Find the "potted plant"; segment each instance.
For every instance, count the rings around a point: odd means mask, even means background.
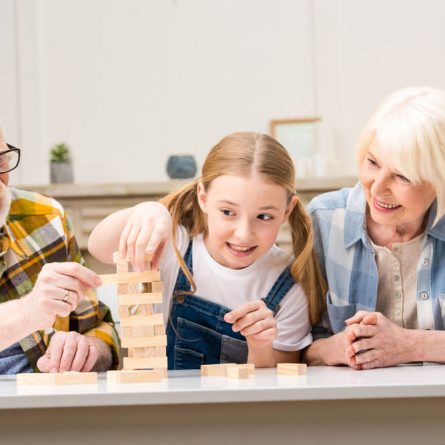
[[[71,157],[70,148],[64,143],[58,143],[53,146],[50,150],[50,171],[51,183],[73,183],[73,169],[71,161]]]

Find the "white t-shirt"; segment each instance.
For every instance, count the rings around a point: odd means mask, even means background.
[[[265,298],[275,282],[283,271],[292,261],[288,254],[276,246],[249,266],[243,269],[232,269],[222,266],[211,257],[205,246],[202,234],[194,238],[192,247],[193,277],[197,288],[195,294],[200,297],[231,309],[235,308],[249,301]],[[311,328],[308,316],[307,300],[303,290],[300,285],[294,284],[280,303],[280,308],[276,315],[278,334],[273,346],[276,350],[289,351],[295,351],[303,349],[312,342]],[[163,307],[165,320],[168,320],[171,299],[179,270],[179,264],[171,244],[166,247],[165,254],[160,267],[161,278],[164,284],[164,303]],[[179,227],[177,234],[177,246],[183,257],[189,244],[189,238],[184,227]]]

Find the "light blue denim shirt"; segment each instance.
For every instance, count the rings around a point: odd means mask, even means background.
[[[321,195],[312,200],[308,208],[314,226],[315,248],[320,260],[322,272],[327,280],[329,290],[326,297],[327,311],[321,324],[313,329],[314,339],[326,337],[344,329],[346,320],[360,310],[375,311],[377,299],[378,281],[378,273],[374,250],[369,240],[366,228],[366,201],[361,184],[357,184],[354,188],[347,188]],[[417,268],[417,290],[416,295],[418,324],[420,329],[445,330],[445,216],[432,226],[436,212],[436,201],[429,210],[428,220],[421,246],[421,253]]]

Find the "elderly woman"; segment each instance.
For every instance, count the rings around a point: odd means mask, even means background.
[[[373,116],[361,135],[358,148],[359,182],[355,187],[321,195],[308,205],[314,226],[316,247],[329,290],[326,297],[327,308],[322,325],[314,328],[314,342],[305,353],[308,364],[331,365],[346,364],[357,369],[365,369],[389,366],[410,362],[445,362],[445,239],[445,93],[437,89],[412,87],[398,91],[389,96]]]

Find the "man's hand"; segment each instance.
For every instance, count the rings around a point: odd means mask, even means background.
[[[77,306],[79,302],[84,296],[86,288],[93,288],[101,285],[101,281],[98,275],[77,263],[73,262],[68,262],[64,263],[53,263],[47,264],[43,267],[31,292],[20,300],[28,323],[32,332],[40,329],[44,329],[52,327],[57,316],[68,316]]]

